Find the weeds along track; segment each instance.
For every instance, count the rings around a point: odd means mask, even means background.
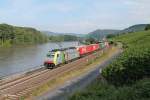
[[[55,79],[65,73],[68,72],[75,70],[79,70],[77,69],[80,68],[84,66],[90,61],[94,59],[99,56],[100,53],[102,53],[102,51],[98,51],[89,55],[74,61],[64,65],[62,65],[59,67],[52,70],[50,70],[46,69],[35,73],[31,74],[28,75],[28,74],[20,78],[12,80],[9,82],[0,83],[0,100],[3,96],[3,99],[7,94],[7,96],[11,96],[15,98],[18,98],[25,95],[31,91],[35,89],[41,85],[51,80]]]

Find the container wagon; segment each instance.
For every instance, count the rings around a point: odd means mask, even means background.
[[[92,45],[87,45],[76,47],[78,52],[79,52],[80,56],[82,56],[97,50],[101,48],[100,47],[99,44],[90,44]]]

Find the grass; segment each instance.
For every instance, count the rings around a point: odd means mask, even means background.
[[[69,100],[149,100],[150,98],[150,79],[144,79],[139,81],[135,84],[131,86],[116,87],[113,85],[109,84],[105,81],[102,81],[98,79],[96,80],[88,86],[85,90],[76,92],[75,94],[70,97],[69,96]]]
[[[51,80],[37,88],[30,93],[25,96],[24,98],[31,98],[35,96],[38,96],[44,93],[57,87],[61,85],[66,82],[66,81],[78,76],[79,76],[87,72],[96,67],[96,65],[102,64],[101,63],[105,60],[106,60],[114,54],[114,52],[117,52],[118,50],[118,48],[114,47],[112,47],[112,48],[108,50],[101,55],[92,61],[87,63],[86,66],[79,67],[81,68],[79,69],[68,72],[65,73],[59,77],[55,79]]]

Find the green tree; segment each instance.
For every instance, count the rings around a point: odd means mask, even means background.
[[[48,37],[40,32],[33,28],[23,27],[19,27],[13,26],[6,24],[0,24],[0,46],[2,46],[6,44],[8,45],[8,44],[12,45],[17,44],[29,44],[40,43],[47,42],[48,41]]]
[[[145,28],[145,30],[150,30],[150,24],[148,24]]]
[[[88,38],[85,40],[86,44],[93,44],[99,42],[97,41],[93,38]]]

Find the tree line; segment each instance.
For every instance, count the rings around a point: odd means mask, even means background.
[[[77,41],[81,39],[82,38],[76,37],[78,36],[68,35],[60,35],[56,36],[49,36],[49,41],[52,42],[56,42],[69,41]]]
[[[28,44],[39,43],[43,43],[48,41],[48,37],[45,37],[47,36],[40,33],[42,32],[35,30],[37,29],[25,27],[19,27],[13,26],[6,24],[0,24],[0,46],[4,46],[18,44]]]
[[[70,41],[77,41],[78,39],[78,37],[70,35],[66,35],[52,36],[48,36],[33,28],[25,27],[18,27],[6,24],[0,24],[0,47],[15,45],[30,44],[35,44],[49,42],[55,42]]]

